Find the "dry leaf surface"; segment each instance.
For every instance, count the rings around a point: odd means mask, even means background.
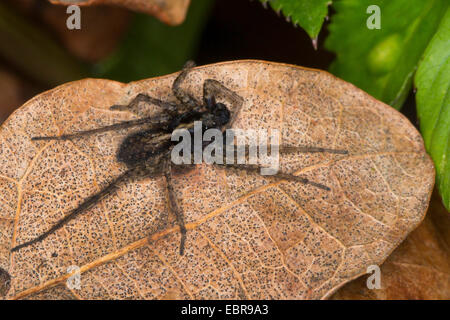
[[[89,195],[94,193],[126,169],[115,160],[115,152],[128,131],[110,132],[72,141],[32,142],[29,137],[66,133],[98,127],[134,118],[132,114],[108,110],[110,105],[126,103],[138,94],[143,92],[162,99],[174,100],[170,88],[176,74],[127,84],[106,80],[86,79],[61,86],[35,97],[14,113],[0,129],[0,267],[10,275],[11,283],[6,298],[142,299],[235,298],[315,299],[328,297],[343,284],[365,273],[368,265],[381,263],[423,219],[434,183],[434,168],[424,149],[421,136],[403,115],[351,85],[325,72],[269,62],[245,60],[197,67],[188,77],[185,87],[199,97],[203,81],[208,78],[218,79],[246,100],[234,127],[244,129],[278,129],[285,145],[310,145],[348,149],[350,155],[322,154],[293,154],[280,156],[280,170],[301,175],[332,187],[330,192],[297,183],[268,179],[251,173],[235,172],[201,164],[188,173],[175,176],[175,190],[186,218],[188,233],[185,256],[178,256],[179,234],[175,221],[163,232],[153,233],[159,218],[166,210],[164,178],[148,179],[123,185],[116,195],[108,198],[40,243],[11,254],[9,249],[42,233]],[[81,289],[69,289],[65,283],[72,274],[67,272],[69,266],[78,266],[81,271]],[[156,113],[157,107],[148,107]]]
[[[450,300],[450,232],[450,221],[447,211],[443,205],[438,193],[436,191],[432,198],[428,212],[424,220],[389,257],[381,267],[381,288],[377,290],[369,290],[366,284],[367,276],[362,277],[347,284],[341,288],[333,295],[333,299],[441,299]]]
[[[184,20],[191,0],[48,0],[54,4],[71,5],[96,5],[100,4],[113,5],[118,5],[129,9],[138,11],[155,16],[163,22],[170,25],[180,25]]]

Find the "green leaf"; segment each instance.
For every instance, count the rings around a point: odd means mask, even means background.
[[[335,0],[332,4],[337,13],[331,18],[332,22],[329,27],[330,34],[325,43],[325,47],[330,50],[336,52],[337,58],[331,66],[330,71],[336,75],[354,84],[379,99],[398,109],[401,107],[411,88],[413,76],[422,55],[435,32],[448,5],[448,0]],[[369,29],[367,25],[374,13],[366,13],[369,6],[376,5],[380,8],[380,29]]]
[[[426,147],[434,161],[436,169],[437,179],[437,185],[443,200],[444,205],[450,211],[450,95],[449,91],[450,81],[450,6],[446,12],[437,31],[426,50],[424,57],[418,68],[415,78],[415,84],[417,88],[417,94],[416,94],[418,118],[420,119],[420,128],[423,135]]]
[[[275,11],[279,12],[281,11],[285,17],[289,18],[293,23],[301,26],[307,33],[313,39],[317,38],[326,16],[328,12],[328,6],[331,2],[331,0],[260,0],[264,5],[268,2]]]
[[[174,27],[166,25],[154,18],[143,14],[136,14],[132,24],[119,49],[106,59],[96,66],[95,76],[126,82],[167,74],[180,70],[186,61],[192,58],[195,53],[201,32],[208,16],[209,11],[213,2],[209,0],[195,0],[192,3],[185,21],[182,25]]]

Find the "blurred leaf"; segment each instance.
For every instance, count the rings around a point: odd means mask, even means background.
[[[423,135],[426,147],[434,161],[437,175],[437,184],[446,208],[450,211],[450,96],[449,92],[450,80],[450,7],[449,7],[437,31],[426,50],[423,60],[420,64],[415,77],[415,84],[417,88],[417,108],[421,131]]]
[[[87,68],[72,57],[65,51],[44,32],[25,18],[17,14],[0,2],[0,56],[5,59],[26,75],[34,80],[38,83],[48,86],[55,86],[62,83],[83,78],[87,76]]]
[[[274,10],[278,12],[282,12],[284,16],[290,19],[293,23],[301,26],[308,34],[312,39],[317,38],[325,18],[328,12],[328,6],[331,2],[331,0],[259,0],[264,4],[269,3]]]
[[[329,27],[330,34],[325,43],[326,48],[337,53],[337,58],[330,68],[332,73],[354,84],[379,99],[398,109],[401,107],[411,88],[413,74],[424,51],[436,30],[448,4],[448,0],[350,0],[337,0],[332,4],[336,12]],[[381,10],[381,29],[369,29],[366,24],[367,21],[372,14],[367,14],[366,10],[371,5],[378,5]]]
[[[120,0],[48,0],[55,4],[69,5],[75,3],[78,5],[116,5],[148,14],[156,17],[163,22],[172,25],[178,25],[184,21],[189,5],[190,0],[126,0],[128,1]]]
[[[128,27],[130,19],[133,15],[131,12],[125,9],[113,6],[102,6],[82,7],[81,20],[82,25],[81,29],[75,31],[67,28],[66,24],[69,16],[66,12],[66,8],[62,6],[57,6],[45,3],[37,11],[33,7],[29,8],[31,13],[36,18],[50,30],[64,47],[75,57],[90,63],[98,62],[109,55],[116,49]]]
[[[110,79],[126,82],[167,74],[180,70],[184,63],[193,57],[204,25],[208,16],[209,10],[213,3],[209,0],[197,0],[192,3],[185,21],[182,25],[175,27],[171,27],[164,24],[154,18],[141,14],[137,14],[128,33],[120,47],[114,54],[98,65],[97,76]]]

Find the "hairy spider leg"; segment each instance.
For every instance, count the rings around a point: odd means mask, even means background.
[[[181,103],[181,111],[183,112],[191,110],[196,110],[201,108],[202,104],[194,97],[183,89],[181,88],[181,84],[183,83],[191,69],[196,66],[193,61],[187,61],[182,70],[175,80],[172,85],[172,90],[175,96]]]
[[[166,113],[173,116],[178,114],[178,108],[177,104],[170,102],[163,101],[159,99],[155,98],[143,93],[139,93],[129,104],[125,105],[112,105],[109,110],[116,111],[129,111],[140,117],[144,117],[147,116],[148,111],[140,107],[140,103],[152,104],[160,107]]]
[[[61,219],[47,231],[43,233],[37,237],[29,241],[16,246],[10,250],[14,252],[22,248],[26,247],[41,241],[45,239],[50,235],[64,226],[79,215],[92,207],[104,198],[109,196],[115,192],[118,188],[120,184],[129,180],[136,177],[155,175],[158,173],[152,173],[148,171],[147,167],[140,166],[128,170],[123,173],[117,177],[105,187],[100,191],[91,196],[86,199],[79,205],[68,214]]]
[[[323,153],[342,154],[348,154],[347,150],[305,146],[279,146],[279,153],[293,153],[297,152],[308,153],[315,153],[319,152]],[[237,162],[237,158],[238,146],[225,144],[225,148],[232,148],[233,148],[234,160],[233,158],[234,164],[226,164],[226,158],[224,158],[223,164],[216,164],[217,166],[222,167],[226,167],[234,169],[243,171],[260,173],[263,166],[255,165],[236,164]],[[331,190],[328,186],[310,180],[306,178],[286,173],[277,173],[273,175],[264,175],[264,177],[296,181],[305,184],[311,185],[317,188],[327,191]],[[245,157],[248,158],[249,156],[249,148],[245,147]],[[226,149],[225,149],[223,153],[225,155],[227,154]]]
[[[181,105],[175,103],[163,101],[143,93],[138,94],[128,105],[114,105],[110,107],[110,110],[117,111],[129,111],[139,116],[145,116],[147,112],[140,107],[140,103],[152,104],[161,107],[163,111],[173,116],[194,110],[197,111],[203,107],[199,101],[181,88],[182,84],[189,72],[195,65],[194,61],[188,61],[181,72],[174,81],[172,86],[172,90],[175,96],[181,103]]]
[[[185,246],[186,234],[185,219],[182,211],[179,207],[177,201],[172,181],[172,173],[171,162],[169,159],[167,169],[164,173],[167,185],[168,197],[168,203],[169,211],[175,215],[177,222],[179,226],[181,235],[180,244],[180,255],[183,255]]]
[[[294,153],[298,152],[301,153],[323,153],[340,154],[347,155],[350,153],[346,150],[342,149],[335,149],[318,147],[306,146],[285,146],[281,145],[283,146],[279,146],[279,153]],[[233,148],[233,153],[236,157],[238,150],[238,146],[233,144],[227,144],[226,137],[227,136],[223,136],[225,149],[223,150],[225,155],[227,148]],[[245,157],[248,158],[249,156],[249,152],[250,146],[245,146]],[[269,149],[268,151],[270,151],[270,147]]]
[[[140,119],[126,121],[111,125],[89,130],[76,132],[59,136],[43,136],[33,137],[30,139],[34,141],[47,140],[66,140],[82,136],[86,136],[94,134],[134,127],[137,126],[145,125],[149,126],[145,129],[159,129],[166,126],[171,119],[168,115],[162,115],[160,116],[152,117],[148,117]]]
[[[280,146],[279,151],[281,153],[292,153],[297,152],[308,153],[312,152],[313,153],[320,152],[324,153],[343,154],[348,154],[348,150],[337,149],[333,149],[317,147],[301,146]],[[273,178],[283,180],[287,180],[296,181],[305,184],[307,184],[326,191],[331,191],[330,187],[320,183],[315,182],[303,177],[296,176],[292,174],[281,172],[279,172],[273,175],[266,175],[263,177]],[[238,146],[225,144],[226,148],[233,148],[234,160],[234,164],[227,164],[224,157],[224,164],[216,164],[217,166],[222,167],[226,167],[230,168],[249,172],[260,173],[263,166],[253,165],[237,164],[237,156]],[[249,148],[245,147],[245,157],[248,158],[249,156]],[[224,150],[224,155],[228,153]]]

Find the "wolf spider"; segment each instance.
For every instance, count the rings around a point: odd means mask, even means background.
[[[94,206],[104,198],[111,195],[117,190],[119,185],[131,180],[164,176],[167,187],[167,205],[168,213],[174,214],[181,233],[179,252],[183,256],[186,237],[186,230],[183,213],[177,204],[172,181],[172,172],[171,151],[175,144],[171,139],[172,131],[181,128],[186,128],[193,136],[193,121],[202,121],[202,132],[210,128],[215,128],[223,131],[231,127],[243,104],[243,98],[224,86],[218,81],[210,79],[205,80],[203,86],[203,104],[180,87],[191,69],[195,64],[189,61],[172,84],[172,91],[179,103],[168,102],[157,99],[144,94],[139,94],[127,105],[112,105],[109,110],[130,111],[137,115],[140,119],[127,121],[95,129],[58,136],[32,137],[32,141],[66,140],[104,132],[139,126],[143,129],[126,137],[121,144],[117,153],[117,161],[124,163],[127,167],[126,171],[111,181],[107,186],[97,193],[87,198],[77,207],[58,221],[47,231],[35,238],[11,249],[12,252],[39,242],[43,240],[75,218],[80,214]],[[280,152],[323,152],[343,154],[347,154],[346,150],[331,149],[316,147],[287,147],[280,147]],[[328,187],[322,184],[311,181],[306,178],[284,173],[275,173],[271,178],[295,181],[329,191]],[[261,167],[257,165],[225,164],[216,164],[225,168],[231,168],[258,173]],[[163,111],[156,116],[148,117],[141,107],[140,103],[159,106]],[[232,114],[225,104],[216,102],[216,95],[221,95],[232,104],[234,113]],[[157,230],[161,230],[165,226],[165,222]]]

